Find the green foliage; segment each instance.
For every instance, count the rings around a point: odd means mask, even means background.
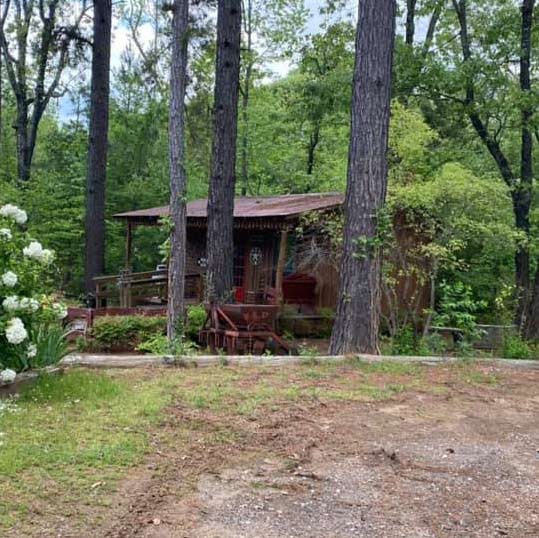
[[[105,316],[96,318],[93,326],[90,330],[86,341],[80,343],[81,348],[86,350],[107,352],[108,351],[125,351],[137,349],[141,351],[159,354],[177,354],[173,351],[179,347],[174,343],[170,346],[167,341],[166,336],[167,319],[163,316],[154,316],[132,315],[130,316]],[[185,335],[189,340],[182,344],[186,349],[193,346],[198,338],[198,334],[206,318],[206,313],[203,305],[190,305],[187,309],[187,323],[185,329]]]
[[[396,335],[389,340],[389,353],[392,355],[415,356],[434,356],[444,354],[447,350],[446,342],[440,335],[432,334],[425,336],[417,334],[413,327],[405,326],[398,331]]]
[[[316,364],[316,357],[320,355],[319,351],[316,347],[309,345],[305,342],[304,342],[298,346],[298,353],[301,358],[301,362],[305,364]]]
[[[462,329],[467,337],[471,337],[475,336],[476,330],[476,314],[483,306],[483,302],[475,300],[471,287],[459,282],[451,284],[444,281],[440,285],[440,290],[441,296],[434,322],[438,325]]]
[[[503,317],[501,296],[505,305],[509,304],[506,289],[513,284],[513,258],[516,245],[522,238],[514,229],[511,205],[507,187],[501,181],[490,178],[479,178],[458,163],[447,163],[431,178],[406,184],[392,184],[388,203],[396,210],[403,211],[410,226],[418,236],[424,238],[425,242],[417,247],[418,258],[429,261],[427,268],[423,263],[423,269],[428,277],[437,280],[459,281],[471,288],[480,302],[478,314],[485,313],[483,317],[493,321],[494,312]]]
[[[504,340],[502,353],[504,358],[515,359],[539,359],[539,348],[538,346],[524,340],[519,335],[507,335]]]
[[[399,331],[393,338],[391,342],[391,353],[395,355],[415,355],[417,348],[417,337],[413,328],[409,326],[406,326]]]
[[[165,335],[157,334],[145,340],[135,348],[138,350],[147,353],[163,356],[170,356],[179,357],[193,355],[197,352],[198,346],[193,341],[187,340],[184,338],[177,338],[170,342]]]
[[[64,337],[57,334],[62,320],[67,313],[66,307],[47,294],[51,288],[51,275],[54,270],[54,252],[45,248],[23,229],[27,219],[26,212],[11,204],[6,204],[0,207],[0,371],[4,369],[19,371],[40,366],[44,361],[48,364],[58,360],[57,355],[38,355],[45,339],[57,340],[59,346]]]
[[[207,313],[204,305],[189,305],[187,308],[187,321],[185,329],[185,336],[194,342],[198,341],[199,334],[201,329],[202,329],[207,317]]]
[[[85,346],[88,350],[97,351],[119,351],[134,350],[143,342],[149,339],[166,333],[166,317],[160,316],[146,316],[134,315],[132,316],[105,316],[96,318],[93,326],[89,332],[88,339]]]
[[[38,326],[33,332],[31,336],[36,346],[36,356],[31,362],[33,368],[40,368],[56,364],[69,353],[69,348],[64,329],[56,325],[43,324]]]

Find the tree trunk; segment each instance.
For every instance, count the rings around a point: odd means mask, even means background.
[[[425,38],[423,45],[423,49],[422,53],[424,58],[426,57],[430,50],[434,37],[437,25],[443,8],[447,0],[439,0],[436,5],[435,5],[429,21]]]
[[[185,155],[184,106],[186,88],[188,43],[188,0],[175,0],[173,7],[172,34],[173,35],[170,86],[171,90],[169,121],[170,200],[170,216],[172,223],[168,286],[168,310],[167,333],[169,341],[183,334],[186,242],[186,174],[184,161]]]
[[[235,175],[240,58],[241,8],[241,0],[218,0],[216,73],[214,109],[213,158],[208,201],[207,255],[208,260],[207,275],[207,299],[212,302],[224,302],[231,300],[233,289],[233,215],[236,173]]]
[[[523,95],[521,111],[522,128],[521,133],[521,177],[520,188],[513,194],[518,196],[519,205],[515,205],[515,213],[518,224],[519,216],[522,221],[522,226],[529,237],[530,226],[529,217],[532,200],[533,178],[533,141],[531,123],[533,112],[533,106],[529,98],[532,89],[530,71],[532,39],[534,0],[523,0],[522,5],[520,69],[519,77],[520,89]],[[517,285],[520,291],[519,297],[518,322],[526,337],[535,339],[539,339],[539,298],[535,295],[539,293],[539,268],[538,268],[533,288],[531,287],[529,271],[530,264],[528,247],[517,252],[516,260],[517,274],[521,280]]]
[[[250,93],[252,81],[253,62],[252,55],[252,40],[253,36],[252,17],[252,4],[253,0],[245,0],[243,3],[244,30],[246,37],[245,60],[245,74],[242,91],[242,105],[241,107],[243,127],[241,139],[241,196],[246,196],[248,191],[249,171],[248,172],[249,146],[249,113]]]
[[[347,187],[344,211],[345,221],[340,294],[330,347],[330,354],[342,354],[355,352],[378,353],[380,306],[381,258],[377,242],[377,218],[385,200],[387,187],[387,151],[391,95],[392,60],[395,30],[395,0],[359,0],[359,16],[356,40],[356,60],[354,74]]]
[[[315,157],[316,149],[319,143],[320,139],[320,124],[316,121],[313,131],[310,136],[309,140],[307,160],[307,175],[312,175],[314,170],[315,162]]]
[[[415,22],[416,6],[417,0],[407,0],[406,20],[405,29],[405,43],[410,46],[413,46],[414,42],[415,30]]]
[[[28,122],[28,104],[17,98],[17,112],[15,125],[16,131],[17,162],[18,178],[22,182],[27,182],[30,178],[30,173],[31,159],[29,151]]]
[[[525,326],[524,337],[530,340],[539,341],[539,258],[536,270],[533,288],[529,305],[527,318]]]
[[[3,2],[4,6],[0,13],[0,47],[8,80],[16,98],[17,116],[15,127],[17,131],[17,154],[19,180],[24,183],[29,180],[39,124],[51,98],[56,94],[64,68],[68,65],[70,43],[78,37],[79,26],[86,12],[83,4],[73,24],[65,25],[57,20],[60,0],[50,0],[46,2]],[[6,24],[9,20],[10,34],[6,35]]]
[[[105,257],[105,198],[108,134],[110,74],[111,30],[112,6],[111,0],[95,0],[94,5],[93,40],[91,92],[89,138],[85,222],[86,244],[85,292],[91,292],[95,289],[93,278],[104,273]]]
[[[3,136],[3,103],[4,105],[3,98],[3,76],[2,57],[1,50],[0,52],[0,159],[2,154]],[[0,15],[1,17],[2,5],[2,0],[0,0]]]

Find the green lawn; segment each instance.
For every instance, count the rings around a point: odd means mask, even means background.
[[[57,494],[78,497],[94,497],[92,485],[100,481],[106,490],[129,467],[139,462],[148,445],[147,430],[170,399],[157,380],[136,380],[131,377],[124,379],[97,372],[73,371],[65,375],[44,377],[32,388],[23,393],[12,410],[0,415],[1,446],[0,451],[0,481],[2,493],[0,497],[0,528],[10,526],[32,509],[32,504],[49,503]]]

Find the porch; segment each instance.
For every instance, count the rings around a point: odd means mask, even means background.
[[[157,269],[153,271],[139,272],[131,272],[125,269],[116,275],[103,276],[95,278],[95,308],[102,310],[116,311],[132,309],[166,309],[168,296],[168,269]],[[265,279],[261,279],[259,288],[247,288],[241,274],[236,273],[235,280],[238,285],[234,287],[234,298],[236,303],[253,304],[267,304],[271,305],[282,304],[294,305],[308,311],[314,308],[316,280],[308,275],[299,275],[283,276],[280,286],[281,292],[280,297],[275,287],[268,285]],[[204,273],[188,273],[185,278],[185,304],[199,304],[204,302]]]
[[[168,293],[168,270],[164,268],[157,268],[156,270],[143,272],[132,272],[126,268],[116,275],[102,276],[94,279],[95,285],[95,299],[96,307],[109,309],[116,308],[124,309],[137,308],[166,308]],[[185,297],[187,304],[197,304],[203,302],[203,279],[201,274],[197,273],[186,274],[185,283]]]

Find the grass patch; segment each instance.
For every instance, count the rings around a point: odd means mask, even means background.
[[[160,411],[170,400],[157,383],[133,381],[126,376],[111,377],[105,373],[76,370],[61,376],[42,376],[35,385],[23,392],[17,402],[16,411],[0,415],[0,428],[2,444],[0,448],[0,488],[3,493],[0,497],[0,529],[8,527],[27,515],[30,503],[47,505],[55,495],[68,495],[81,500],[93,494],[91,486],[97,482],[109,483],[118,477],[122,469],[139,463],[148,446],[147,427],[156,420]]]
[[[399,361],[385,361],[367,362],[357,358],[350,361],[353,366],[368,374],[379,374],[402,375],[416,375],[420,373],[421,367],[416,364]]]
[[[495,374],[489,373],[485,373],[479,370],[468,369],[464,369],[460,372],[460,376],[463,381],[469,384],[480,385],[488,385],[495,386],[499,384],[499,379]]]
[[[349,363],[323,363],[316,365],[309,363],[295,367],[277,368],[268,367],[254,369],[259,375],[249,383],[244,382],[249,376],[245,369],[221,368],[198,370],[194,376],[190,371],[181,372],[176,380],[170,382],[176,387],[173,391],[177,399],[184,405],[196,409],[246,416],[252,416],[264,408],[274,409],[294,402],[320,400],[358,401],[379,400],[390,398],[408,389],[416,389],[420,386],[423,373],[421,366],[394,362],[372,363],[353,361]]]

